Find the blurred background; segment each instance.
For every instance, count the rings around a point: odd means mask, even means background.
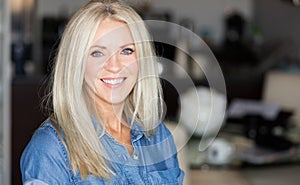
[[[195,67],[195,63],[209,66],[213,74],[213,67],[205,57],[212,54],[220,66],[225,80],[226,90],[214,89],[219,92],[216,105],[225,110],[225,119],[217,120],[220,130],[215,130],[217,137],[203,134],[203,125],[210,123],[207,119],[196,121],[197,133],[190,129],[191,123],[185,118],[194,113],[183,110],[199,110],[192,107],[197,105],[190,103],[188,107],[183,107],[180,96],[193,101],[193,96],[189,95],[185,77],[176,71],[165,69],[173,79],[172,83],[162,80],[165,101],[167,108],[165,122],[172,129],[180,124],[174,137],[180,151],[179,160],[186,173],[185,184],[236,185],[299,185],[300,155],[300,68],[300,0],[162,0],[125,0],[137,10],[144,19],[168,21],[182,26],[190,30],[202,39],[207,49],[203,51],[203,44],[183,36],[172,35],[168,27],[149,27],[154,38],[159,37],[171,39],[176,45],[160,42],[155,42],[157,53],[161,57],[178,63],[187,71],[193,83],[202,94],[200,101],[200,110],[210,110],[213,101],[205,102],[209,97],[206,92],[209,88],[209,84],[201,68]],[[0,185],[21,185],[19,162],[21,154],[33,133],[46,117],[40,107],[40,103],[45,91],[59,39],[66,23],[74,11],[84,4],[88,0],[0,0],[0,164]],[[198,144],[205,139],[213,139],[212,143],[204,149]]]

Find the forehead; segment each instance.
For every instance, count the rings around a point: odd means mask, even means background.
[[[98,27],[94,38],[93,41],[95,43],[111,44],[115,42],[116,42],[120,44],[124,44],[133,43],[133,39],[131,33],[131,32],[127,24],[123,22],[108,18],[106,18],[100,23]]]

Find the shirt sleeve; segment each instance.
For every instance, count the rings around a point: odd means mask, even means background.
[[[20,164],[22,176],[22,183],[29,185],[43,185],[47,184],[51,185],[64,184],[71,184],[70,173],[71,171],[68,164],[69,164],[68,160],[67,153],[54,128],[50,126],[42,126],[36,131],[28,144],[22,154]]]

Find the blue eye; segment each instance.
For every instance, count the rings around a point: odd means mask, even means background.
[[[93,51],[91,54],[91,56],[96,57],[100,57],[104,55],[102,52],[98,51]]]
[[[127,48],[123,49],[121,53],[125,55],[129,55],[133,53],[135,51],[131,48]]]

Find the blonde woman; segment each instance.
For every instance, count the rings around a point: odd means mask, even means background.
[[[116,0],[91,0],[74,14],[65,29],[56,58],[51,95],[51,107],[53,111],[48,118],[35,133],[22,154],[21,163],[22,180],[24,184],[47,184],[51,185],[62,184],[152,184],[182,184],[184,174],[178,166],[177,155],[172,136],[168,129],[161,123],[162,115],[162,99],[160,83],[156,70],[156,62],[153,49],[145,26],[138,14],[130,7],[123,2]]]

